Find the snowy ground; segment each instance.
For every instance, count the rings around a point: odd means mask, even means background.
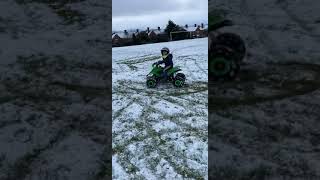
[[[197,179],[207,179],[207,175],[208,151],[207,146],[208,142],[207,125],[208,116],[207,81],[207,56],[208,38],[189,40],[117,48],[113,48],[112,53],[112,75],[113,85],[112,89],[113,109],[113,139],[112,143],[113,149],[113,179],[139,178],[148,179],[180,179],[184,178]],[[156,89],[148,89],[146,86],[146,76],[151,69],[151,64],[161,59],[160,50],[163,46],[167,46],[172,51],[174,58],[174,64],[181,67],[187,78],[185,87],[180,88],[176,88],[171,84],[160,84]]]
[[[211,179],[320,179],[320,114],[320,18],[318,9],[320,2],[311,0],[241,0],[235,1],[209,0],[209,12],[218,12],[223,13],[235,22],[235,26],[223,29],[241,35],[247,44],[248,52],[239,77],[236,82],[209,84],[209,171]]]
[[[111,158],[107,158],[111,153],[107,145],[111,143],[111,124],[111,88],[111,63],[109,59],[111,55],[111,30],[108,26],[108,20],[111,20],[111,4],[103,0],[88,0],[80,1],[76,0],[60,1],[54,4],[50,1],[28,0],[0,0],[0,180],[17,179],[21,180],[74,179],[80,180],[97,179],[111,178]]]

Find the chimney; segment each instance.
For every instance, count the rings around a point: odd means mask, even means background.
[[[160,31],[160,27],[158,27],[159,32]]]
[[[194,24],[194,27],[197,27],[197,24]]]
[[[150,31],[149,27],[147,27],[147,33],[151,32]]]
[[[187,25],[186,23],[185,28],[188,28],[188,24]]]
[[[202,22],[201,24],[201,28],[204,28],[204,24]]]

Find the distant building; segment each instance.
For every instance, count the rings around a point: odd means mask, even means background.
[[[202,22],[201,26],[196,24],[194,24],[194,26],[189,27],[191,26],[185,25],[184,28],[185,30],[190,33],[190,38],[198,38],[207,37],[207,30],[208,26],[203,24]]]
[[[161,33],[164,33],[164,31],[160,29],[160,27],[157,28],[159,29],[154,29],[149,32],[148,33],[149,38],[152,39],[157,39],[157,35]]]
[[[136,32],[124,30],[123,32],[114,32],[112,35],[112,45],[115,46],[130,45],[128,44],[132,43],[132,40],[133,34],[138,34],[139,30],[136,31]]]
[[[112,45],[115,46],[120,46],[122,41],[121,37],[116,33],[112,34]]]
[[[155,42],[159,42],[168,41],[168,36],[166,32],[159,27],[157,29],[153,29],[149,31],[148,30],[148,35],[151,41]]]
[[[151,42],[166,42],[170,40],[179,40],[191,38],[196,38],[207,37],[208,35],[208,27],[207,23],[205,26],[203,23],[199,26],[196,25],[198,24],[193,24],[195,25],[190,27],[186,24],[183,29],[179,31],[173,32],[170,33],[170,37],[169,34],[159,27],[156,29],[150,29],[149,27],[144,31],[139,31],[139,29],[133,30],[127,30],[115,32],[112,33],[112,46],[125,46],[130,45],[143,44]],[[171,37],[174,36],[174,38]]]

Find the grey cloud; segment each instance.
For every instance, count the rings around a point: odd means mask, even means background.
[[[138,28],[150,26],[164,26],[170,18],[172,20],[179,24],[189,24],[198,23],[202,22],[207,21],[208,9],[208,0],[197,0],[199,1],[191,0],[113,0],[112,5],[113,29],[123,29]]]

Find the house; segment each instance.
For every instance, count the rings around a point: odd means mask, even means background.
[[[154,42],[161,42],[168,41],[168,36],[166,32],[159,27],[156,29],[154,29],[146,32],[148,32],[149,39]]]
[[[116,33],[113,33],[112,36],[112,45],[115,46],[120,46],[121,44],[121,40],[122,40],[120,36]]]
[[[191,26],[191,27],[186,24],[184,28],[186,31],[190,33],[190,38],[198,38],[207,37],[207,25],[205,26],[202,22],[201,27],[199,24],[197,27],[197,24],[194,24],[194,26]]]
[[[154,29],[149,32],[148,33],[149,38],[152,40],[156,40],[158,36],[157,35],[163,32],[160,28],[159,26],[158,29]]]
[[[200,29],[200,33],[202,37],[208,37],[208,24],[203,24],[202,22]]]
[[[194,24],[194,26],[190,26],[186,25],[181,29],[179,29],[179,31],[170,32],[170,34],[169,34],[159,27],[156,29],[150,29],[149,27],[144,31],[139,31],[139,29],[133,30],[127,30],[115,32],[112,33],[112,46],[124,46],[142,44],[153,42],[166,42],[170,40],[179,40],[191,38],[196,38],[207,37],[208,35],[208,27],[207,23],[205,26],[202,22],[201,26],[197,26],[197,24]]]
[[[135,35],[140,31],[138,30],[135,32],[124,30],[123,32],[114,32],[112,35],[112,45],[115,46],[130,45],[132,42],[132,37],[134,33]]]

